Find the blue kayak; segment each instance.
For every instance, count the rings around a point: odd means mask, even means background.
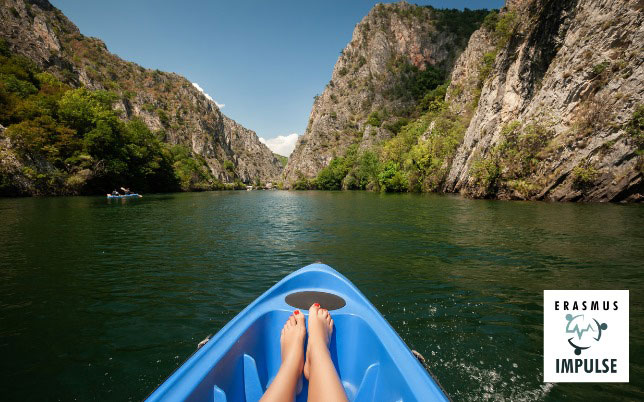
[[[119,195],[117,195],[107,194],[107,198],[122,198],[139,197],[143,197],[138,195],[140,194],[134,193],[131,194]]]
[[[254,301],[226,325],[180,367],[148,397],[146,401],[213,401],[217,402],[258,401],[277,373],[280,365],[280,331],[292,311],[297,308],[308,316],[307,308],[316,301],[330,311],[334,321],[334,329],[329,348],[349,401],[447,401],[447,396],[381,314],[349,280],[327,265],[317,263],[305,267],[287,276]],[[307,401],[308,382],[303,378],[302,388],[296,397],[296,401]]]

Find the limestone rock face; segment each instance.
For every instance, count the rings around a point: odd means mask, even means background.
[[[234,163],[236,167],[235,173],[245,182],[253,183],[257,179],[264,183],[277,179],[281,175],[282,165],[272,152],[264,144],[260,142],[255,132],[244,127],[228,117],[223,116],[224,135],[225,141],[231,149],[234,156]],[[253,163],[256,158],[271,162],[269,163]]]
[[[208,99],[185,78],[176,74],[147,69],[134,63],[128,62],[109,52],[102,40],[83,36],[76,26],[46,0],[4,0],[0,6],[0,36],[8,42],[12,51],[24,55],[65,82],[75,87],[83,85],[90,89],[108,89],[122,96],[116,107],[122,110],[124,118],[140,118],[153,130],[162,130],[168,143],[185,145],[195,153],[204,157],[212,173],[221,180],[226,181],[236,178],[248,182],[259,180],[265,182],[279,179],[282,168],[269,149],[259,141],[255,133],[246,129],[223,115],[214,102]],[[235,177],[223,167],[225,161],[233,161]]]
[[[494,41],[490,32],[485,29],[479,29],[473,33],[466,48],[457,60],[451,73],[450,87],[447,93],[446,98],[452,110],[458,113],[471,113],[476,99],[478,98],[478,84],[481,67],[481,61],[484,57],[484,55],[494,49]]]
[[[394,134],[386,128],[367,124],[368,117],[373,112],[380,112],[383,122],[392,121],[416,105],[417,100],[396,92],[405,78],[414,79],[401,72],[401,65],[410,65],[422,71],[432,66],[445,73],[450,70],[455,59],[464,46],[455,34],[437,29],[437,11],[430,8],[415,6],[402,2],[394,4],[379,4],[356,26],[351,40],[342,52],[334,67],[331,80],[321,95],[316,97],[310,115],[309,123],[304,134],[298,139],[295,149],[289,159],[284,172],[285,185],[292,184],[299,176],[313,177],[336,156],[342,155],[351,144],[359,144],[359,148],[367,148],[390,137]]]
[[[637,142],[626,128],[635,111],[644,101],[644,15],[641,1],[573,0],[518,1],[509,2],[506,12],[514,12],[519,21],[506,45],[499,49],[490,74],[480,90],[480,96],[471,121],[451,166],[444,190],[478,196],[569,201],[630,201],[641,200],[644,188],[642,181],[642,158]],[[531,162],[535,168],[519,180],[501,181],[511,167],[499,163],[495,177],[485,180],[496,180],[496,189],[491,193],[481,182],[480,166],[494,164],[507,144],[508,127],[535,131],[541,144]],[[460,92],[463,99],[454,96],[454,104],[464,106],[474,92],[482,53],[489,51],[494,46],[484,38],[488,33],[482,28],[474,34],[452,73],[452,87],[448,93]]]

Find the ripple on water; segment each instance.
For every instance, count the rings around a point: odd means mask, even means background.
[[[142,399],[196,349],[197,342],[220,328],[256,297],[287,274],[308,263],[321,259],[343,273],[375,304],[409,346],[424,355],[433,371],[455,400],[643,399],[644,354],[632,353],[631,383],[614,385],[546,384],[542,383],[542,289],[567,287],[631,289],[631,321],[644,320],[642,262],[644,258],[644,208],[635,206],[495,202],[429,195],[396,195],[355,192],[216,192],[151,196],[116,204],[99,197],[20,199],[0,199],[0,345],[2,356],[3,397],[12,401],[28,394],[41,399]],[[631,351],[644,349],[642,328],[631,327]]]

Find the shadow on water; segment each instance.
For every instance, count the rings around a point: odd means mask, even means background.
[[[29,395],[36,399],[142,399],[193,351],[206,334],[215,332],[263,291],[291,271],[320,259],[344,273],[364,292],[412,348],[422,353],[443,385],[456,400],[637,399],[644,398],[644,333],[637,325],[643,318],[644,207],[636,205],[559,204],[470,200],[452,196],[339,192],[217,192],[147,196],[141,199],[107,201],[101,197],[0,199],[0,347],[4,396],[11,401]],[[542,290],[566,288],[631,289],[631,384],[543,384],[542,379]]]

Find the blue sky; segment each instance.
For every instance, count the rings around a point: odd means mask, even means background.
[[[314,96],[321,93],[329,79],[340,52],[349,41],[354,27],[377,2],[364,0],[335,0],[313,1],[291,0],[259,1],[244,0],[226,1],[187,0],[180,1],[124,0],[97,1],[75,0],[50,0],[77,25],[83,34],[103,39],[110,51],[129,61],[133,61],[145,67],[178,73],[196,83],[218,103],[225,105],[221,111],[267,140],[293,133],[302,134],[306,126]],[[439,8],[501,8],[503,0],[434,0],[414,2]],[[284,138],[273,141],[274,145]]]

